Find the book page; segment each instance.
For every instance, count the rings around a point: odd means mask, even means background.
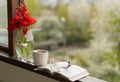
[[[46,70],[44,69],[51,71],[51,73],[65,70],[63,67],[67,67],[68,63],[66,62],[57,62],[53,64],[46,64],[48,65],[38,67],[37,70],[44,70],[42,69]]]
[[[89,74],[86,69],[83,68],[77,65],[72,65],[68,68],[66,69],[64,68],[68,66],[68,62],[57,62],[56,65],[57,71],[55,68],[54,72],[56,75],[60,75],[61,77],[66,78],[72,81],[74,81],[84,77],[88,75],[89,75]]]
[[[74,65],[72,65],[72,66],[65,70],[58,72],[66,76],[71,77],[79,73],[82,73],[86,70],[78,66]]]
[[[68,68],[64,68],[68,66],[68,62],[58,62],[54,64],[48,64],[44,66],[40,67],[38,67],[40,71],[41,70],[48,70],[52,73],[51,74],[55,75],[54,74],[58,75],[62,77],[70,80],[73,81],[77,80],[86,76],[89,74],[86,69],[85,69],[81,67],[76,65],[72,65]]]
[[[90,74],[86,71],[82,73],[79,73],[71,77],[70,76],[70,80],[74,81],[77,80],[82,79],[84,77],[89,75]]]
[[[52,70],[52,66],[50,64],[46,64],[48,65],[38,67],[33,70],[46,70],[50,72],[51,73],[55,72]]]

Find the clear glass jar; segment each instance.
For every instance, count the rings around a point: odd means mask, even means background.
[[[32,54],[34,47],[34,40],[33,36],[32,31],[27,31],[29,32],[25,35],[22,35],[21,32],[18,31],[16,38],[16,50],[18,58],[18,60],[25,62],[28,62],[26,63],[30,62],[30,61],[32,58]]]

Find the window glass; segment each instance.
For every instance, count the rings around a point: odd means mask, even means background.
[[[8,20],[7,15],[7,0],[0,0],[0,45],[8,45],[8,31],[7,30],[8,22],[7,18]]]
[[[71,63],[79,65],[87,69],[89,73],[93,76],[103,79],[110,82],[116,82],[120,81],[120,70],[119,72],[120,66],[120,0],[25,0],[26,3],[29,8],[31,15],[37,19],[37,23],[33,26],[31,28],[33,31],[35,43],[35,49],[45,49],[49,50],[50,54],[50,56],[55,58],[56,61],[71,61]]]

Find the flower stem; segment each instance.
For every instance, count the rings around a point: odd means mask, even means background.
[[[21,35],[21,42],[24,43],[24,35],[22,29],[20,29]]]

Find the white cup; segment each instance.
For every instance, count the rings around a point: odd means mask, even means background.
[[[35,65],[38,66],[42,66],[47,64],[48,58],[48,51],[47,50],[43,50],[37,49],[39,50],[34,50],[33,53],[33,60]]]

